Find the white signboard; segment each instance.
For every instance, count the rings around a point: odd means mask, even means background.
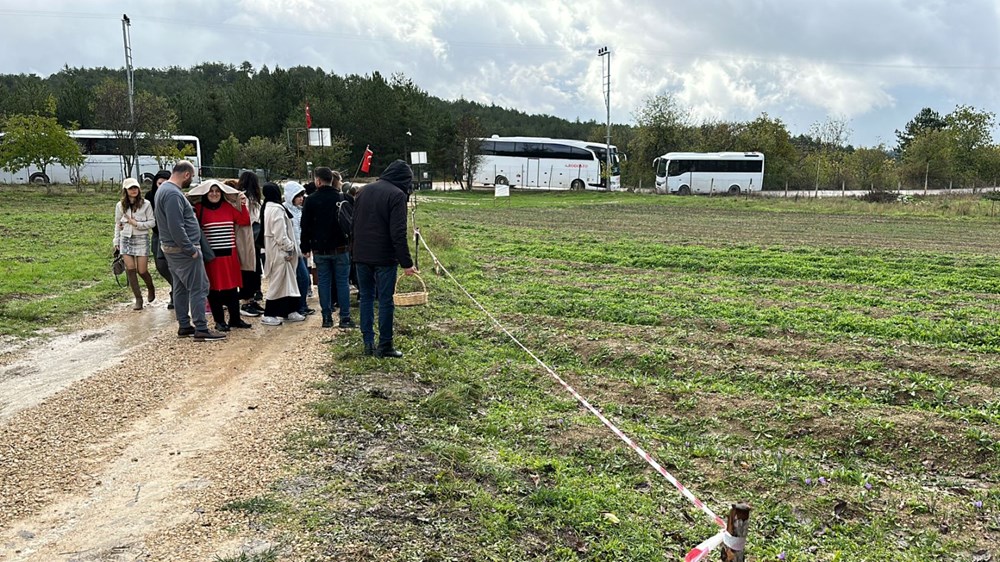
[[[330,128],[310,128],[308,131],[308,142],[309,146],[321,146],[326,147],[331,146],[331,132]]]
[[[427,152],[411,152],[410,154],[411,164],[428,164],[427,157]]]
[[[510,197],[510,186],[505,184],[506,185],[496,184],[495,187],[495,197]]]

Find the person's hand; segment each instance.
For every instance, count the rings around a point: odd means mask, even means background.
[[[114,247],[114,255],[116,256],[120,254],[120,246],[116,245]]]
[[[414,266],[414,267],[405,268],[404,270],[404,274],[407,275],[415,275],[419,273],[418,269]]]
[[[192,255],[192,258],[196,259],[200,256],[200,252],[196,249]]]

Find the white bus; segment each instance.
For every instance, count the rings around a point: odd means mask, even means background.
[[[482,185],[509,185],[522,188],[564,190],[607,189],[601,175],[607,161],[607,146],[601,143],[539,137],[502,137],[495,135],[490,138],[478,139],[480,159],[472,182]],[[616,146],[610,145],[611,161],[610,190],[620,189],[620,161]]]
[[[764,154],[757,152],[736,152],[702,153],[671,152],[654,159],[654,166],[656,170],[655,188],[657,193],[674,193],[682,195],[689,195],[693,193],[721,193],[738,194],[742,192],[758,191],[762,189],[764,166]]]
[[[123,167],[121,155],[117,148],[118,141],[113,131],[92,129],[68,130],[68,135],[77,141],[85,160],[78,169],[65,167],[58,164],[51,164],[43,171],[33,167],[24,168],[11,173],[0,170],[0,183],[14,184],[19,183],[75,183],[77,180],[94,183],[103,181],[122,182]],[[195,135],[172,135],[172,139],[177,145],[178,150],[187,148],[193,154],[185,157],[195,166],[196,176],[200,176],[200,170],[202,159],[200,141]],[[139,176],[143,182],[150,182],[155,174],[160,168],[155,156],[139,154],[138,167]],[[198,182],[200,178],[196,177],[194,181]]]

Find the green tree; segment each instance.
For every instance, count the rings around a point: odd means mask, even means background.
[[[903,131],[897,129],[895,132],[898,142],[897,149],[900,153],[904,153],[909,144],[918,136],[927,131],[934,131],[943,129],[948,125],[940,114],[930,108],[926,107],[920,110],[917,115],[906,124]]]
[[[858,149],[846,156],[844,164],[849,173],[849,179],[850,187],[854,189],[868,189],[873,191],[892,190],[896,188],[895,163],[884,144],[875,147]]]
[[[243,147],[238,138],[234,135],[230,133],[229,137],[221,142],[215,152],[213,158],[213,167],[235,169],[242,167]],[[214,175],[221,175],[220,171],[216,171]]]
[[[83,162],[84,158],[77,143],[58,122],[56,118],[37,115],[13,115],[4,119],[2,123],[3,137],[0,141],[0,168],[8,172],[13,173],[21,169],[34,167],[40,172],[39,181],[48,182],[47,167],[55,162],[67,167],[79,167]]]
[[[668,152],[690,149],[694,135],[687,110],[681,108],[670,93],[649,97],[634,115],[637,126],[635,138],[628,148],[630,159],[634,159],[648,167],[656,157]]]
[[[774,189],[783,187],[788,182],[792,181],[792,174],[800,157],[791,140],[791,136],[785,124],[778,118],[771,118],[766,112],[744,125],[739,132],[736,145],[737,150],[761,152],[765,157],[765,165],[764,186]]]
[[[276,142],[260,136],[254,136],[249,139],[242,149],[242,163],[246,167],[264,170],[265,180],[287,174],[291,164],[292,156],[285,144]]]

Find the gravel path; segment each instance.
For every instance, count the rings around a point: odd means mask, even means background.
[[[86,331],[59,339],[62,345],[7,361],[6,376],[0,376],[0,530],[0,561],[152,560],[204,560],[234,555],[270,544],[271,537],[249,528],[243,516],[218,509],[230,501],[247,499],[267,492],[274,483],[293,474],[282,447],[286,431],[311,424],[305,405],[318,396],[308,385],[321,377],[329,357],[326,344],[338,331],[320,329],[317,315],[302,323],[271,328],[253,321],[253,330],[233,331],[225,342],[200,343],[177,338],[174,320],[161,304],[142,311],[120,310],[84,322]],[[79,369],[51,368],[59,355],[80,364]],[[31,389],[14,398],[10,388]],[[86,347],[88,359],[81,359],[78,347]],[[103,350],[92,349],[94,342],[104,340]],[[288,552],[288,558],[297,558],[305,553]]]

